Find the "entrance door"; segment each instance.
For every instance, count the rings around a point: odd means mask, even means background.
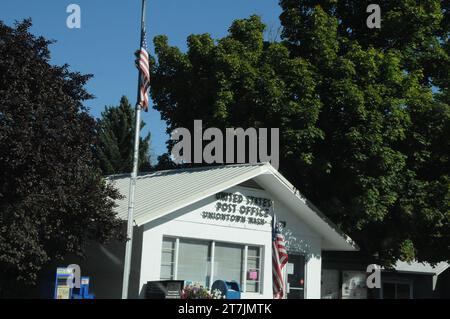
[[[289,299],[304,299],[305,275],[305,256],[296,254],[289,254],[288,259],[288,264],[286,265],[287,281],[287,292],[288,290],[287,297]]]

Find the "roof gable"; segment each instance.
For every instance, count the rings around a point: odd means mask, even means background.
[[[318,232],[323,239],[323,250],[353,250],[357,249],[353,241],[344,234],[307,200],[277,171],[269,163],[259,163],[257,164],[247,164],[229,165],[161,171],[138,176],[136,183],[134,221],[139,226],[147,223],[182,208],[237,185],[253,179],[267,192],[282,201],[305,222]],[[111,176],[107,179],[114,184],[125,197],[117,202],[118,206],[116,210],[119,218],[126,220],[128,211],[128,200],[127,195],[129,191],[130,174]]]

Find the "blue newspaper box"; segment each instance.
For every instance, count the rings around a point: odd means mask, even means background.
[[[79,291],[79,293],[73,293],[72,295],[72,299],[94,299],[94,296],[90,294],[89,293],[89,281],[90,281],[89,277],[81,277],[81,283]]]
[[[241,293],[239,284],[235,281],[229,281],[217,280],[213,283],[211,291],[214,292],[214,290],[218,289],[226,299],[241,299]]]

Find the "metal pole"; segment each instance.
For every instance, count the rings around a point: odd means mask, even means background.
[[[141,118],[140,120],[141,107],[138,102],[136,106],[135,139],[134,144],[133,167],[130,179],[128,212],[127,227],[127,239],[125,252],[125,256],[122,291],[122,299],[128,299],[128,294],[132,250],[133,232],[134,212],[136,180],[137,176],[138,168],[139,146],[140,134],[140,126]],[[142,0],[141,23],[141,48],[142,46],[142,35],[145,23],[146,0]],[[139,70],[138,79],[138,95],[137,100],[140,101],[140,92],[141,78]]]

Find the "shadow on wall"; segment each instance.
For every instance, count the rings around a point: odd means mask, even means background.
[[[38,298],[53,298],[55,276],[57,267],[65,267],[71,264],[76,264],[80,266],[81,270],[81,276],[85,276],[90,277],[89,293],[94,295],[94,299],[120,299],[122,294],[123,266],[125,251],[125,242],[115,242],[105,245],[95,242],[93,242],[88,245],[85,258],[81,259],[80,257],[70,255],[66,256],[63,260],[51,263],[43,272],[39,279]],[[129,291],[129,298],[139,298],[139,285],[142,247],[142,227],[135,227],[134,232],[133,245]]]
[[[321,258],[321,256],[314,253],[312,248],[310,244],[304,240],[300,238],[297,238],[290,229],[284,229],[283,234],[285,238],[286,243],[286,247],[289,252],[297,253],[301,254],[305,256],[305,262],[307,262],[312,258]]]
[[[450,268],[447,268],[445,271],[440,274],[437,278],[434,294],[434,298],[449,299],[450,299]]]

